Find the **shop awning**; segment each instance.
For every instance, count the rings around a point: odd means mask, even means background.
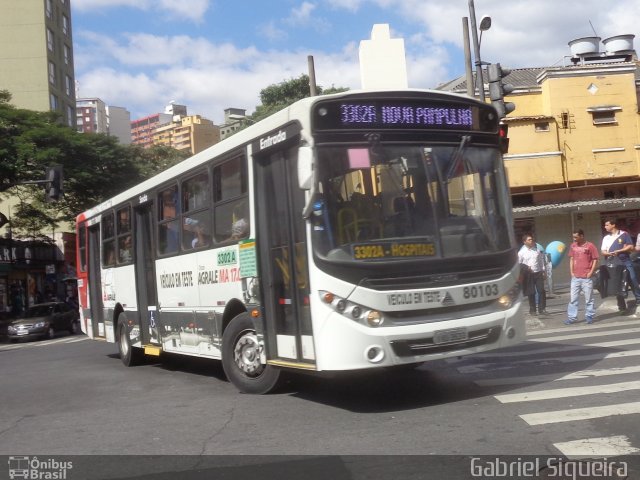
[[[640,209],[640,197],[629,197],[625,198],[587,200],[554,204],[530,206],[522,207],[515,207],[513,210],[514,214],[514,218],[535,217],[561,214],[573,212],[602,212],[632,209]]]

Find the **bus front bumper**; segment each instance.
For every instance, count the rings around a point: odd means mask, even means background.
[[[510,309],[486,314],[470,318],[451,319],[394,326],[368,327],[335,312],[329,313],[322,325],[316,331],[316,357],[318,370],[344,370],[363,369],[410,364],[466,355],[513,346],[524,341],[526,334],[525,318],[521,311],[521,301],[517,301]]]

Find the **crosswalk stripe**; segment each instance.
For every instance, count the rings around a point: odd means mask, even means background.
[[[630,366],[624,367],[604,369],[583,370],[575,372],[559,377],[555,374],[547,374],[531,376],[525,376],[498,378],[473,381],[477,386],[502,386],[523,384],[532,383],[541,383],[568,380],[580,379],[584,378],[626,374],[640,372],[640,366]]]
[[[493,396],[502,403],[509,403],[544,400],[598,394],[605,394],[640,389],[640,381],[632,381],[619,383],[603,385],[564,388],[543,390],[520,393],[497,395]]]
[[[536,425],[565,422],[623,415],[640,413],[640,402],[632,402],[628,403],[600,406],[595,406],[584,408],[569,409],[547,412],[520,415],[520,417],[530,425]]]
[[[476,373],[494,370],[504,370],[516,368],[534,364],[542,365],[570,363],[586,361],[598,361],[608,359],[629,357],[636,356],[640,356],[640,350],[630,350],[611,353],[603,355],[602,353],[594,353],[590,354],[558,357],[547,357],[523,360],[512,362],[506,364],[497,362],[477,364],[458,367],[457,370],[461,373]]]
[[[490,358],[511,358],[538,355],[542,355],[579,350],[583,350],[590,347],[603,348],[608,348],[640,344],[640,338],[631,338],[622,340],[576,345],[567,345],[556,347],[549,347],[526,350],[502,352],[498,350],[484,353],[474,354],[470,356],[447,358],[445,363],[458,363],[467,362],[471,360]]]
[[[617,436],[590,438],[552,444],[564,455],[570,459],[575,459],[587,457],[609,457],[621,455],[627,455],[640,452],[640,449],[632,446],[628,437],[621,435]]]
[[[640,319],[635,318],[631,318],[626,320],[613,322],[597,322],[588,326],[588,327],[583,323],[577,323],[571,326],[563,326],[558,328],[554,328],[535,330],[531,330],[527,332],[527,336],[536,336],[545,335],[549,333],[565,333],[569,330],[579,328],[583,326],[591,331],[595,331],[603,329],[609,329],[612,327],[623,326],[628,327],[634,325],[640,325]]]
[[[632,328],[628,329],[610,330],[605,332],[601,332],[591,331],[583,333],[576,333],[567,335],[557,336],[551,336],[539,338],[528,338],[527,341],[534,342],[554,342],[584,338],[605,336],[612,335],[626,334],[633,333],[640,333],[640,328]]]

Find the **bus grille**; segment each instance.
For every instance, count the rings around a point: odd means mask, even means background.
[[[496,342],[500,338],[501,329],[499,326],[469,332],[469,339],[442,344],[433,344],[433,338],[393,341],[390,342],[395,354],[400,357],[405,357],[446,352],[475,347]]]
[[[425,288],[434,288],[453,285],[463,283],[471,283],[489,280],[499,278],[507,272],[502,268],[490,268],[479,270],[468,270],[443,274],[428,274],[415,276],[396,278],[365,278],[360,282],[360,286],[380,291]]]

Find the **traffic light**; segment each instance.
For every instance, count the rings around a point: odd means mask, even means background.
[[[47,172],[47,176],[45,185],[47,200],[50,201],[58,201],[63,194],[63,167],[59,165],[48,168]]]
[[[508,125],[504,123],[500,123],[499,128],[499,142],[501,153],[505,154],[508,153],[509,144],[508,131]]]
[[[503,83],[503,78],[510,74],[511,70],[503,67],[498,63],[495,64],[489,64],[487,70],[488,74],[489,92],[492,104],[497,111],[499,118],[503,118],[509,113],[515,110],[515,104],[511,102],[504,102],[504,96],[510,93],[514,90],[514,85]]]

